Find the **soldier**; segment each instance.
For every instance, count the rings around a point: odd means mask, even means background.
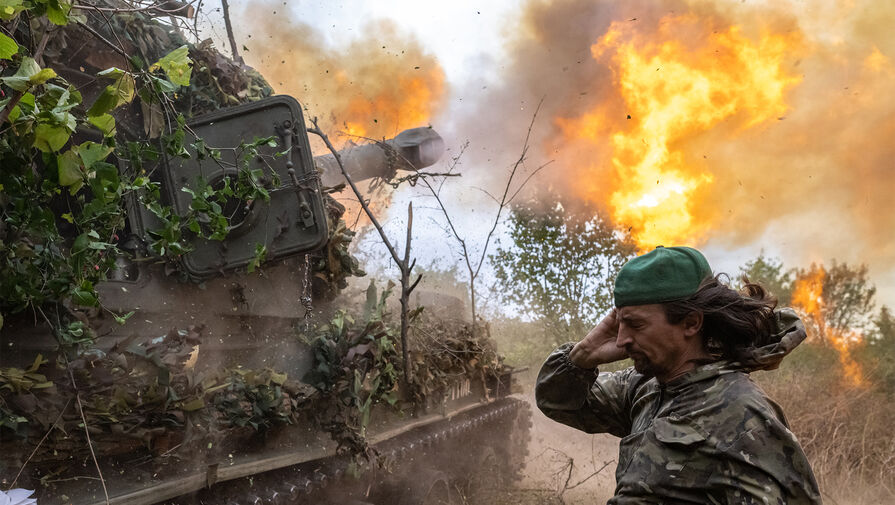
[[[548,357],[539,374],[536,389],[537,405],[549,418],[589,433],[609,433],[621,438],[614,496],[608,504],[658,503],[719,504],[820,504],[819,490],[812,471],[781,410],[748,376],[750,371],[774,369],[789,352],[805,338],[804,328],[792,309],[775,310],[776,302],[760,285],[747,283],[741,295],[713,276],[707,260],[699,251],[686,247],[660,247],[625,264],[617,276],[614,293],[616,307],[578,343],[562,345]],[[630,357],[635,366],[621,371],[599,373],[596,367]]]

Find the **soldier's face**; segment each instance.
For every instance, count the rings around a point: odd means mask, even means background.
[[[663,306],[658,304],[621,307],[618,311],[619,330],[616,345],[625,350],[633,361],[635,369],[644,375],[657,377],[662,382],[677,375],[687,363],[690,349],[693,345],[692,330],[684,321],[675,325],[668,322]]]

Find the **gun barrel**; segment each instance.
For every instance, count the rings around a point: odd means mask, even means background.
[[[339,151],[339,155],[346,170],[354,182],[377,177],[389,179],[395,176],[397,170],[418,170],[432,165],[443,155],[445,144],[439,134],[429,127],[420,127],[403,131],[393,139],[362,145],[348,147]],[[324,186],[334,186],[346,182],[335,158],[332,154],[315,156],[314,161],[321,172],[321,181]]]

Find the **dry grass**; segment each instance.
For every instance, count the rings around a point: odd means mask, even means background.
[[[779,371],[755,374],[756,381],[783,407],[792,428],[802,445],[818,479],[825,501],[833,504],[854,505],[895,503],[895,473],[891,470],[895,461],[895,438],[892,434],[892,421],[895,417],[895,405],[890,394],[869,382],[859,387],[849,385],[839,365],[835,350],[806,343],[785,362]]]

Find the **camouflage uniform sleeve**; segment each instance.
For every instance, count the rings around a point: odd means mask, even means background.
[[[568,342],[550,354],[541,369],[535,387],[535,395],[538,408],[548,417],[558,422],[589,433],[609,433],[621,437],[628,435],[631,428],[631,419],[627,396],[632,369],[617,372],[597,374],[597,370],[583,369],[573,364],[569,358],[569,353],[574,344]]]

